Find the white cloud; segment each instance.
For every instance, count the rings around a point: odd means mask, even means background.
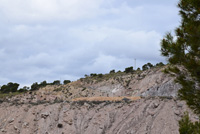
[[[76,0],[28,0],[30,1],[22,0],[1,0],[0,3],[0,10],[8,19],[22,21],[35,21],[52,20],[59,19],[64,20],[62,19],[71,20],[76,20],[82,18],[89,18],[95,15],[99,12],[100,7],[104,1],[104,0]]]
[[[91,47],[93,47],[99,51],[101,51],[104,53],[116,56],[116,57],[121,56],[125,56],[129,58],[139,57],[143,58],[148,56],[153,57],[159,57],[158,52],[159,54],[160,44],[160,40],[162,36],[158,33],[154,31],[140,31],[124,30],[115,28],[103,27],[96,27],[92,26],[92,27],[82,29],[78,28],[74,28],[70,30],[73,36],[76,36],[76,38],[80,39],[84,42],[88,42]]]
[[[90,64],[86,64],[86,65],[82,67],[82,70],[86,71],[84,72],[89,74],[92,73],[109,73],[110,70],[115,69],[117,71],[119,70],[124,71],[124,68],[129,66],[133,66],[132,61],[132,59],[124,58],[126,57],[121,57],[119,58],[113,55],[112,57],[112,55],[108,55],[101,53],[99,53],[94,59],[92,63]]]
[[[57,79],[69,79],[74,80],[86,74],[95,73],[108,73],[111,69],[122,70],[127,67],[134,65],[134,59],[137,58],[137,65],[140,66],[148,62],[154,63],[164,61],[159,52],[160,47],[159,42],[165,32],[176,25],[178,21],[177,16],[177,10],[175,6],[168,3],[173,3],[173,0],[165,2],[156,0],[150,2],[147,0],[141,1],[135,0],[131,1],[127,0],[122,1],[114,0],[28,0],[0,0],[0,60],[1,64],[0,69],[0,85],[5,84],[10,81],[17,82],[21,84],[31,84],[36,81],[40,82],[46,80],[50,82]]]

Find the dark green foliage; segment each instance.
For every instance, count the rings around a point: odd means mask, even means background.
[[[175,40],[169,32],[161,42],[161,51],[162,55],[168,58],[169,63],[176,65],[182,65],[187,71],[189,75],[187,76],[192,75],[189,79],[184,77],[185,73],[176,68],[170,68],[169,71],[174,73],[178,75],[177,79],[176,81],[180,83],[183,87],[179,92],[179,97],[184,100],[186,100],[187,104],[199,114],[200,114],[200,106],[198,102],[200,97],[200,92],[199,94],[200,86],[200,20],[197,20],[197,17],[200,13],[200,2],[197,0],[180,0],[178,6],[180,9],[180,14],[182,18],[181,25],[175,30],[177,39]]]
[[[45,87],[48,83],[45,81],[41,82],[40,85],[39,83],[40,87]]]
[[[108,73],[112,74],[110,73],[115,73],[115,70],[112,70]]]
[[[23,89],[25,88],[21,88],[17,91],[21,93],[23,92],[27,92],[28,90]]]
[[[60,83],[61,85],[60,80],[56,80],[51,84],[54,85],[60,85]]]
[[[175,76],[175,74],[181,74],[181,72],[178,67],[174,66],[169,66],[163,70],[164,73],[169,74],[172,76]],[[175,81],[178,82],[178,80]]]
[[[195,87],[196,89],[195,85],[195,82],[191,80],[186,80],[185,76],[183,75],[181,75],[175,80],[182,85],[182,89],[180,90],[179,91],[179,95],[178,93],[179,98],[186,101],[190,108],[194,110],[195,113],[200,114],[200,90],[196,90]]]
[[[170,67],[167,69],[171,72],[178,74],[180,73],[180,70],[176,67]]]
[[[84,75],[86,79],[88,76],[87,74]]]
[[[164,69],[163,71],[166,75],[167,74],[169,73],[168,69]]]
[[[144,71],[153,67],[154,66],[150,63],[146,63],[148,64],[144,64],[142,67],[143,72]]]
[[[14,83],[10,82],[6,85],[3,85],[0,90],[2,93],[16,92],[17,92],[17,90],[19,86],[19,84],[18,83]]]
[[[1,85],[1,92],[5,93],[6,92],[10,90],[8,88],[7,90],[7,85],[3,85],[2,87]]]
[[[185,100],[190,108],[194,110],[196,113],[200,115],[200,19],[199,21],[198,17],[200,14],[200,4],[199,0],[180,0],[178,4],[179,9],[180,7],[181,22],[180,26],[175,30],[176,38],[176,39],[169,33],[167,33],[163,40],[161,42],[161,52],[163,56],[167,57],[168,60],[170,64],[183,66],[185,70],[180,70],[175,68],[170,70],[168,70],[176,74],[177,76],[176,82],[180,83],[182,85],[182,89],[179,90],[179,97],[183,100]],[[199,134],[199,123],[191,124],[190,120],[189,122],[189,117],[185,117],[180,121],[184,123],[179,123],[180,125],[180,133],[183,134]],[[197,126],[196,124],[198,124],[198,128]]]
[[[142,70],[144,71],[148,69],[147,64],[146,64],[142,66]]]
[[[71,81],[69,80],[64,80],[63,83],[66,84],[71,83]]]
[[[90,76],[93,77],[94,77],[98,75],[95,73],[91,73]]]
[[[39,86],[37,82],[36,82],[32,84],[31,87],[31,91],[38,90],[39,88]]]
[[[132,65],[131,67],[125,68],[125,72],[124,70],[125,73],[130,73],[134,72]]]
[[[85,91],[86,90],[85,86],[81,91]]]
[[[104,77],[103,76],[103,74],[98,74],[97,76],[100,78]]]
[[[156,66],[160,67],[166,65],[161,62],[159,63],[157,63]]]
[[[19,89],[18,92],[22,93],[23,92],[27,92],[29,89],[29,87],[24,86],[24,87]]]
[[[200,123],[198,122],[193,123],[193,122],[190,121],[188,113],[186,114],[185,115],[179,122],[179,130],[180,134],[200,134]]]
[[[31,85],[31,90],[29,91],[33,91],[38,90],[38,89],[46,86],[50,84],[45,81],[44,81],[39,84],[36,82]]]
[[[147,63],[147,65],[150,69],[151,68],[154,66],[150,63]]]

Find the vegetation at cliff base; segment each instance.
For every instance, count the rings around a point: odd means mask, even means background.
[[[180,134],[199,134],[200,132],[200,123],[198,122],[193,123],[190,121],[188,113],[186,113],[184,117],[179,121],[180,128],[179,129]]]

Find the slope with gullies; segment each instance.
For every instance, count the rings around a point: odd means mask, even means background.
[[[193,120],[197,120],[199,118],[191,112],[183,102],[177,99],[177,91],[182,87],[178,84],[174,83],[174,78],[169,74],[162,73],[165,67],[155,67],[145,71],[136,71],[132,73],[116,72],[118,73],[111,73],[100,76],[86,77],[70,83],[66,85],[61,85],[47,86],[39,89],[39,90],[26,93],[2,100],[0,104],[0,134],[28,134],[98,134],[178,134],[178,120],[180,120],[186,110],[189,112]]]
[[[132,73],[126,73],[122,72],[112,73],[106,74],[100,77],[98,75],[94,77],[86,77],[70,83],[66,85],[49,85],[43,88],[41,88],[37,91],[30,92],[17,96],[13,97],[10,101],[27,103],[28,102],[35,102],[33,103],[44,101],[69,101],[76,98],[85,97],[119,97],[123,96],[132,97],[139,97],[137,96],[144,97],[151,96],[172,97],[176,97],[178,89],[181,87],[179,84],[174,83],[174,77],[172,77],[168,74],[163,73],[163,69],[166,67],[155,67],[145,71],[136,71]]]

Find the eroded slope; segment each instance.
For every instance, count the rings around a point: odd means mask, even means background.
[[[44,104],[33,105],[29,104],[13,105],[12,103],[4,103],[0,104],[0,133],[3,134],[70,134],[178,134],[178,121],[181,117],[187,108],[184,103],[173,99],[161,98],[148,98],[144,99],[140,99],[132,102],[121,102],[115,103],[107,101],[103,102],[86,102],[82,101],[78,102],[66,102],[51,104],[48,103]],[[192,118],[196,118],[193,114]]]

